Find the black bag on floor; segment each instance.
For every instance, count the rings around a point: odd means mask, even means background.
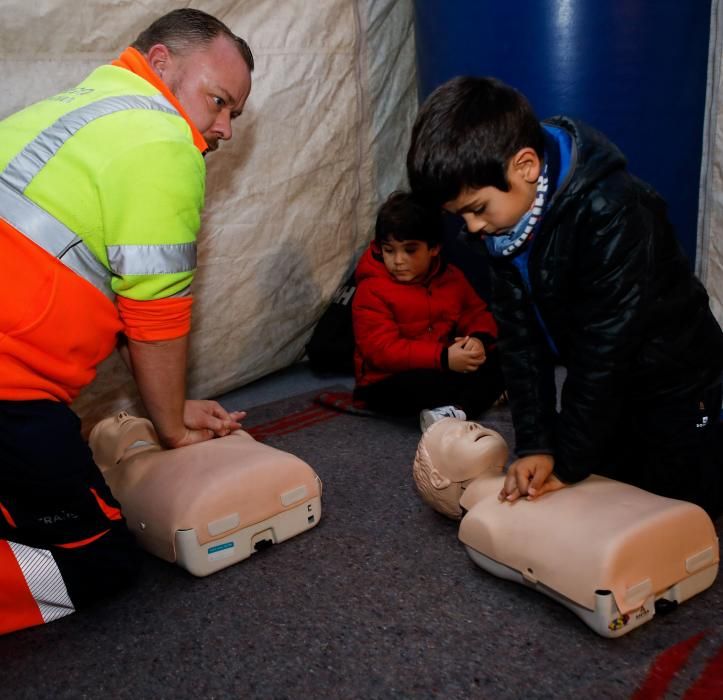
[[[320,318],[306,346],[306,350],[312,370],[321,373],[353,374],[354,340],[352,318],[352,301],[356,288],[353,272],[336,291],[329,305]]]

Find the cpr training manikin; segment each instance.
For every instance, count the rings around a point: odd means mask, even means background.
[[[473,422],[447,418],[431,425],[420,439],[413,467],[414,481],[423,500],[443,515],[461,520],[458,536],[474,562],[492,574],[530,586],[567,606],[595,631],[604,637],[618,637],[651,620],[656,612],[670,609],[712,585],[718,572],[719,548],[713,523],[703,509],[691,503],[658,496],[630,485],[594,475],[575,485],[530,501],[500,502],[498,497],[504,481],[503,470],[508,458],[508,446],[500,434]]]
[[[321,517],[321,481],[309,465],[291,454],[258,442],[245,431],[239,430],[223,437],[171,450],[163,449],[150,421],[123,413],[97,423],[89,437],[90,449],[114,496],[120,503],[129,528],[143,548],[167,561],[176,563],[197,576],[204,576],[242,560],[259,550],[292,537],[315,526]]]

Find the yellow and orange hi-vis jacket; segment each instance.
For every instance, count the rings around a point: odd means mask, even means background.
[[[50,399],[70,403],[95,376],[97,365],[112,352],[121,331],[134,340],[151,341],[178,338],[189,332],[192,299],[189,289],[196,267],[196,240],[205,193],[205,141],[176,100],[138,51],[129,47],[113,64],[100,67],[78,86],[30,106],[0,122],[0,400]]]

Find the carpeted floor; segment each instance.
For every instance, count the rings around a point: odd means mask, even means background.
[[[456,538],[457,524],[431,511],[418,499],[411,477],[411,464],[419,437],[416,421],[390,421],[323,410],[310,401],[315,392],[252,409],[245,425],[261,440],[301,457],[314,467],[324,482],[323,515],[316,528],[202,580],[148,555],[139,585],[106,605],[41,627],[0,638],[0,695],[4,698],[195,698],[531,698],[723,698],[723,583],[719,577],[713,587],[675,610],[616,640],[601,639],[564,607],[530,589],[489,576],[474,565]],[[494,409],[481,421],[509,436],[509,419],[505,409]]]

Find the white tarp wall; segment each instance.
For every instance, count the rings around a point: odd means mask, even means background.
[[[217,16],[251,45],[256,61],[251,95],[244,113],[234,126],[234,139],[208,158],[208,195],[200,238],[187,394],[195,399],[218,395],[297,361],[319,315],[371,234],[374,212],[381,198],[405,183],[404,159],[416,105],[412,0],[198,0],[194,3],[132,0],[2,0],[2,22],[0,28],[1,118],[30,103],[74,85],[97,66],[114,58],[156,17],[187,4]],[[137,395],[128,371],[115,353],[101,368],[96,382],[73,405],[88,424],[122,407],[138,411]]]
[[[723,55],[723,9],[719,0],[712,0],[711,32],[704,145],[701,179],[700,220],[696,271],[708,289],[711,300],[711,307],[719,323],[723,325]]]

